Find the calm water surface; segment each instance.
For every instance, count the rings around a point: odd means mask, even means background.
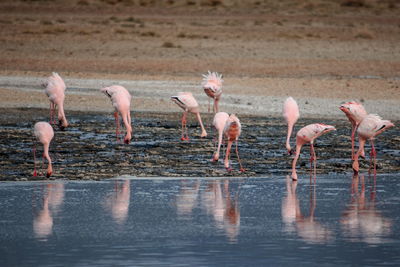
[[[293,183],[284,177],[235,179],[175,179],[167,178],[143,179],[122,179],[99,182],[0,182],[0,266],[206,266],[292,266],[298,264],[309,266],[370,266],[385,265],[400,266],[400,175],[379,175],[375,180],[366,174],[355,178],[350,175],[319,175],[315,186],[303,175],[298,183]]]

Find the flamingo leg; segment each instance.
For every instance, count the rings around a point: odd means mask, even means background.
[[[232,167],[231,169],[229,162],[230,162],[230,154],[232,143],[233,142],[228,140],[228,142],[226,150],[225,159],[224,163],[225,167],[228,172],[232,171]]]
[[[352,160],[354,160],[355,151],[354,146],[355,148],[355,137],[356,127],[353,123],[352,126],[351,140],[352,148]]]
[[[36,143],[35,143],[33,148],[34,162],[34,169],[33,176],[35,177],[37,176],[36,165]]]
[[[236,152],[236,153],[238,160],[240,168],[240,172],[245,172],[245,170],[242,166],[238,151],[238,143],[236,139],[236,150],[235,148]]]
[[[314,183],[316,179],[316,170],[317,160],[315,150],[313,144],[313,142],[311,142],[312,156],[314,168],[314,173],[313,171],[314,177]]]
[[[187,114],[186,110],[183,114],[181,122],[182,124],[182,133],[181,140],[184,141],[188,141],[189,139],[187,129],[187,123],[186,116],[187,118]]]
[[[371,146],[371,161],[373,161],[373,166],[374,176],[376,176],[376,151],[374,145],[374,141],[372,140],[370,140]]]
[[[116,127],[116,139],[118,143],[119,141],[119,133],[120,135],[119,126],[120,126],[119,123],[119,116],[117,111],[115,111],[114,114],[115,121]]]

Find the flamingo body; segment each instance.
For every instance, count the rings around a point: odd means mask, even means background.
[[[220,99],[222,94],[222,84],[223,82],[222,75],[217,73],[218,72],[212,72],[208,71],[208,73],[203,75],[203,79],[202,86],[204,90],[208,97],[214,99],[214,113],[217,113],[219,108],[218,105]]]
[[[299,110],[297,103],[292,97],[288,97],[285,102],[284,105],[283,111],[283,115],[288,125],[288,129],[286,143],[286,148],[289,154],[291,154],[290,138],[292,133],[294,124],[296,123],[300,115]]]
[[[224,112],[217,112],[214,117],[213,124],[218,133],[218,145],[216,153],[213,156],[212,162],[213,161],[218,161],[219,159],[221,143],[222,143],[223,135],[226,123],[227,123],[229,117],[228,113]]]
[[[241,133],[241,125],[240,121],[235,114],[231,114],[227,120],[224,129],[223,133],[228,143],[225,157],[224,161],[224,165],[225,167],[228,171],[232,170],[229,165],[229,159],[231,147],[233,142],[237,143],[236,144],[236,152],[238,160],[240,167],[240,171],[244,172],[244,170],[241,164],[238,152],[237,142]]]
[[[44,148],[43,157],[47,159],[48,163],[47,173],[47,177],[50,177],[52,173],[52,163],[51,159],[49,155],[49,147],[50,143],[54,136],[54,132],[53,129],[49,123],[45,122],[37,122],[34,126],[34,134],[37,140],[41,143],[42,143]],[[35,175],[36,173],[36,169],[34,174]]]
[[[376,152],[374,146],[374,140],[376,136],[380,134],[387,129],[394,126],[394,124],[388,120],[384,120],[379,116],[375,114],[369,114],[361,121],[358,127],[357,131],[359,138],[359,148],[357,152],[354,157],[353,165],[352,165],[354,173],[358,174],[359,168],[359,164],[358,159],[364,150],[364,145],[365,147],[366,140],[369,140],[372,146],[371,151],[371,156],[374,160],[374,165],[375,167],[376,156]],[[374,166],[374,172],[376,169]]]
[[[293,180],[297,180],[296,165],[302,146],[307,143],[310,143],[311,147],[311,157],[310,161],[316,161],[315,153],[313,143],[315,139],[324,134],[331,131],[336,130],[334,126],[319,123],[315,123],[306,126],[302,128],[297,132],[296,139],[296,154],[293,160],[292,165],[292,174],[291,176]],[[314,166],[315,169],[315,163]]]
[[[121,86],[117,85],[113,85],[113,86],[102,88],[101,91],[102,92],[109,97],[115,110],[114,116],[115,116],[117,127],[117,136],[118,134],[119,123],[118,114],[122,115],[121,116],[126,129],[126,134],[124,140],[125,143],[128,144],[130,143],[132,136],[131,118],[130,114],[130,110],[131,96],[127,89]]]
[[[171,97],[171,100],[184,110],[183,116],[182,119],[182,135],[181,140],[189,140],[187,133],[186,124],[186,120],[187,114],[188,112],[193,113],[195,114],[199,122],[202,131],[201,136],[202,137],[206,137],[207,133],[203,125],[201,118],[198,104],[192,93],[188,92],[180,92],[176,95]]]
[[[49,99],[50,103],[50,121],[52,121],[53,114],[57,106],[58,108],[58,113],[59,127],[62,129],[67,128],[68,124],[64,111],[64,106],[65,92],[66,86],[63,80],[57,72],[53,72],[51,76],[47,78],[47,80],[42,84],[45,88],[45,92]]]
[[[339,109],[343,111],[351,123],[352,125],[351,141],[352,143],[352,159],[354,159],[354,153],[355,133],[357,129],[357,128],[360,123],[368,114],[362,104],[354,101],[353,101],[342,104],[339,108]],[[363,150],[361,154],[363,158],[364,156],[364,152]]]

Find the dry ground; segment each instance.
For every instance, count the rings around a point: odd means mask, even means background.
[[[98,82],[86,87],[78,85],[90,77],[95,80],[110,79],[116,82],[123,81],[153,81],[150,87],[140,83],[132,85],[129,90],[139,95],[134,106],[134,110],[178,110],[167,101],[161,101],[178,90],[190,90],[203,98],[200,86],[201,74],[211,69],[223,73],[225,78],[224,97],[227,111],[242,113],[271,114],[280,113],[282,99],[290,94],[298,99],[306,116],[337,116],[341,113],[336,108],[342,101],[355,100],[363,101],[370,112],[376,112],[387,118],[399,119],[400,23],[400,4],[396,1],[350,0],[301,1],[179,0],[160,1],[136,0],[16,1],[6,0],[0,3],[0,73],[2,80],[0,84],[1,106],[6,107],[32,106],[45,108],[48,104],[44,97],[39,97],[39,83],[30,83],[26,86],[37,91],[20,90],[19,82],[8,83],[9,77],[44,77],[53,71],[59,72],[67,81],[80,78],[74,85],[81,90],[72,92],[66,109],[102,109],[103,102],[92,101],[95,97],[85,99],[85,90],[108,84]],[[149,95],[153,93],[158,100],[152,102]]]

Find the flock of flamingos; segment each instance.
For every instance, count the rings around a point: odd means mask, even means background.
[[[368,139],[371,145],[371,159],[374,163],[374,173],[376,173],[376,151],[374,147],[374,138],[387,129],[394,126],[393,123],[374,114],[368,114],[360,103],[352,101],[342,104],[340,108],[352,123],[352,131],[351,135],[353,168],[354,174],[359,172],[359,157],[365,157],[364,146]],[[224,161],[224,165],[227,170],[231,171],[229,159],[232,143],[236,142],[236,153],[241,172],[245,171],[240,161],[237,144],[241,131],[240,121],[236,115],[223,112],[219,112],[219,103],[222,93],[222,75],[209,71],[203,78],[202,86],[207,96],[214,100],[214,115],[213,125],[218,133],[218,146],[212,158],[213,162],[219,160],[220,150],[223,139],[227,141],[227,146]],[[316,157],[313,143],[316,138],[331,131],[336,130],[334,126],[318,123],[308,125],[300,129],[296,135],[296,152],[291,151],[290,140],[294,126],[300,115],[298,106],[294,98],[290,97],[285,100],[283,108],[283,114],[288,126],[286,148],[289,154],[295,154],[292,164],[292,171],[291,178],[297,181],[296,164],[303,145],[310,143],[311,151],[310,163],[314,165],[314,173],[316,168]],[[124,87],[116,85],[100,89],[104,94],[109,97],[115,110],[114,114],[116,125],[117,140],[119,134],[120,114],[126,130],[124,141],[128,145],[132,137],[132,130],[130,112],[131,95]],[[66,85],[61,77],[57,73],[53,73],[43,84],[50,103],[50,123],[55,125],[55,112],[57,107],[60,130],[69,126],[64,112],[64,102]],[[184,110],[181,121],[182,127],[181,141],[189,141],[186,123],[187,113],[195,113],[201,128],[201,137],[206,137],[207,133],[202,122],[198,103],[191,92],[181,92],[171,98],[176,104]],[[34,134],[39,142],[43,144],[44,149],[43,156],[48,161],[47,178],[52,175],[52,163],[49,153],[49,146],[54,134],[53,128],[48,122],[37,122],[34,126]],[[359,138],[359,147],[356,153],[354,147],[356,131]],[[34,176],[37,174],[35,165]],[[34,162],[36,160],[34,148]]]

